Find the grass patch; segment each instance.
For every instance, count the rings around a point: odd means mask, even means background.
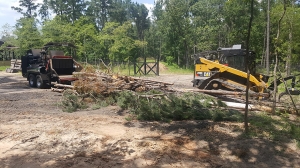
[[[190,69],[188,69],[181,68],[177,65],[173,64],[169,65],[165,62],[161,62],[166,68],[166,70],[164,70],[160,73],[169,74],[193,74],[194,72],[194,70],[192,66]]]
[[[0,71],[4,71],[8,68],[10,67],[8,66],[0,66]]]
[[[300,149],[300,131],[299,118],[297,122],[292,122],[288,119],[286,115],[274,115],[276,116],[269,115],[265,113],[260,113],[262,114],[256,114],[252,116],[249,118],[250,126],[250,131],[249,135],[253,137],[257,137],[270,139],[275,141],[288,142],[291,140],[295,140],[297,143],[297,145]]]
[[[160,62],[160,68],[159,66],[160,72],[158,73],[165,74],[193,74],[193,67],[192,67],[189,69],[180,68],[180,67],[175,64],[169,64],[165,62]],[[129,64],[123,63],[125,64],[120,64],[108,65],[110,69],[112,72],[120,75],[135,76],[140,76],[144,74],[138,73],[139,74],[134,74],[134,68],[133,64],[127,65]],[[107,67],[103,66],[93,66],[95,70],[100,70],[104,72],[108,72]],[[151,68],[154,64],[154,61],[153,59],[153,63],[150,63],[149,65]],[[150,71],[149,75],[155,75],[154,72]],[[147,68],[147,72],[150,70],[148,66]],[[142,65],[142,63],[139,63],[139,66],[142,66]],[[156,67],[152,70],[156,71]],[[146,60],[149,62],[151,62],[152,61]],[[144,70],[143,67],[142,67],[142,71]],[[138,70],[138,66],[137,69],[135,70]]]
[[[300,126],[298,125],[292,124],[290,127],[290,133],[294,139],[295,139],[297,143],[297,147],[300,148]]]

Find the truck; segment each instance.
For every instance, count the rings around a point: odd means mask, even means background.
[[[76,55],[76,48],[73,44],[67,43],[56,43],[50,42],[45,45],[40,49],[29,49],[24,56],[21,57],[22,62],[21,67],[22,72],[22,76],[27,79],[30,87],[36,87],[41,89],[50,87],[53,82],[63,84],[69,84],[78,79],[71,74],[76,71],[80,71],[83,67],[72,58]],[[65,55],[64,51],[68,50],[74,56]],[[59,48],[59,50],[56,49]]]

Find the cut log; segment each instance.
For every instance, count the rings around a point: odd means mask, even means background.
[[[52,88],[51,87],[51,91],[56,92],[62,93],[64,90],[65,89]]]
[[[230,95],[245,96],[246,94],[246,92],[240,92],[232,91],[216,90],[205,90],[200,89],[196,90],[192,90],[195,92],[199,92],[211,94],[224,95]],[[254,97],[268,97],[271,95],[268,93],[257,93],[249,92],[249,96]]]
[[[58,84],[53,85],[56,87],[63,88],[75,89],[74,88],[74,86],[70,85]]]

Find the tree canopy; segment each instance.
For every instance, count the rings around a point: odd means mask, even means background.
[[[235,44],[245,45],[248,23],[250,16],[250,0],[156,0],[152,9],[147,9],[145,5],[126,0],[45,0],[40,5],[33,0],[19,0],[19,7],[11,7],[23,15],[17,22],[11,34],[2,33],[1,39],[8,40],[23,51],[29,48],[40,47],[49,41],[74,43],[78,48],[78,59],[87,60],[102,59],[112,61],[134,61],[138,58],[146,56],[176,63],[181,67],[188,67],[193,64],[191,57],[194,53],[206,50],[214,50],[220,47],[229,47]],[[282,22],[280,39],[275,40],[277,21],[281,15],[283,8],[283,1],[270,0],[271,7],[270,12],[270,63],[274,58],[274,41],[278,42],[279,59],[285,67],[295,66],[300,58],[298,53],[300,50],[298,37],[300,33],[297,28],[300,17],[299,10],[300,10],[299,1],[289,0],[287,5],[286,14]],[[267,0],[254,0],[253,21],[249,45],[257,54],[257,62],[265,65],[267,14]],[[152,15],[148,16],[150,11]]]

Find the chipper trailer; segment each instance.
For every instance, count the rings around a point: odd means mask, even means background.
[[[48,43],[41,49],[31,49],[27,51],[26,55],[21,57],[22,61],[22,66],[21,64],[22,72],[22,76],[26,78],[29,82],[29,87],[45,88],[50,87],[52,82],[63,84],[70,84],[77,79],[73,77],[72,73],[81,69],[81,66],[74,60],[72,56],[65,56],[63,48],[71,48],[71,52],[75,53],[75,46],[69,43],[65,44],[59,43]],[[51,50],[54,48],[59,48],[62,50]]]

